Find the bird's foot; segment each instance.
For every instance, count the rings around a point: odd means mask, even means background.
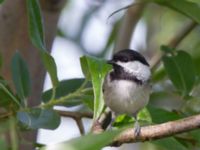
[[[134,125],[134,136],[137,137],[140,135],[141,128],[138,121],[136,121]]]

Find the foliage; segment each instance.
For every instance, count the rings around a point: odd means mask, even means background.
[[[31,87],[31,81],[29,71],[27,64],[19,52],[15,53],[12,59],[11,68],[14,91],[10,86],[1,76],[0,83],[0,107],[4,110],[0,116],[0,132],[3,133],[10,131],[14,133],[11,141],[15,149],[18,143],[17,139],[18,137],[17,132],[23,132],[29,130],[34,130],[42,128],[47,129],[56,129],[60,124],[60,115],[52,108],[55,106],[61,106],[70,107],[83,105],[93,113],[93,122],[97,120],[104,110],[104,103],[102,93],[102,85],[105,76],[111,68],[103,59],[89,56],[84,56],[80,58],[81,65],[85,78],[80,78],[58,81],[56,64],[53,58],[48,52],[45,45],[45,41],[42,17],[40,11],[39,0],[27,0],[27,5],[29,25],[29,32],[32,43],[39,51],[41,60],[42,60],[47,72],[50,74],[53,88],[43,92],[40,105],[33,107],[28,107],[27,102],[30,95]],[[196,62],[188,47],[179,49],[174,47],[162,46],[160,48],[163,54],[161,60],[163,64],[152,72],[153,86],[153,91],[151,96],[149,105],[144,110],[140,112],[139,119],[147,124],[156,124],[183,118],[186,116],[199,113],[200,109],[199,97],[193,94],[195,88],[199,87],[199,73],[198,67],[200,56]],[[109,144],[112,140],[121,130],[106,132],[96,135],[90,134],[67,141],[61,143],[57,145],[57,149],[84,149],[99,149]],[[155,3],[173,10],[193,20],[200,25],[200,9],[197,1],[181,0],[148,0],[148,2]],[[199,133],[198,129],[196,132],[190,132],[182,135],[182,138],[175,136],[150,142],[166,149],[188,149],[191,145],[191,141],[200,146]],[[131,124],[135,121],[128,116],[122,115],[116,119],[114,126],[120,128]],[[158,105],[159,102],[165,102],[170,99],[172,100],[179,99],[183,105],[181,108],[177,108],[174,112],[173,108],[169,108]],[[118,30],[119,21],[117,21],[112,31],[101,56],[105,54],[107,49],[114,43]],[[7,149],[9,146],[5,144],[5,139],[0,136],[0,145],[1,149]],[[49,146],[41,148],[42,149],[48,149]],[[161,87],[159,90],[155,87]],[[188,134],[191,139],[188,139]],[[4,2],[1,0],[0,3]]]

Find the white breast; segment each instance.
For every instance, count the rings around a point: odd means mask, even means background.
[[[148,102],[149,98],[150,88],[145,85],[139,85],[134,82],[126,80],[115,80],[111,81],[109,75],[106,77],[106,81],[104,83],[104,99],[106,104],[110,109],[118,114],[127,113],[125,114],[133,115],[143,108]]]

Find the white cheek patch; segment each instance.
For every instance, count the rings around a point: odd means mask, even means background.
[[[145,65],[138,61],[124,62],[122,62],[118,61],[117,64],[124,68],[124,70],[128,73],[132,74],[137,77],[138,80],[146,81],[149,80],[149,79],[151,75],[151,74],[149,66]]]

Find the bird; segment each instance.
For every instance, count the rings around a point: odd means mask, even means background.
[[[126,114],[135,118],[135,122],[134,127],[135,128],[134,133],[137,137],[140,133],[140,127],[137,116],[138,112],[145,107],[148,103],[151,90],[150,82],[151,74],[150,66],[145,57],[138,52],[134,50],[128,49],[123,50],[119,51],[113,55],[112,59],[107,61],[107,63],[112,65],[112,69],[106,74],[103,84],[103,96],[106,106],[112,111],[115,116],[122,114]]]

